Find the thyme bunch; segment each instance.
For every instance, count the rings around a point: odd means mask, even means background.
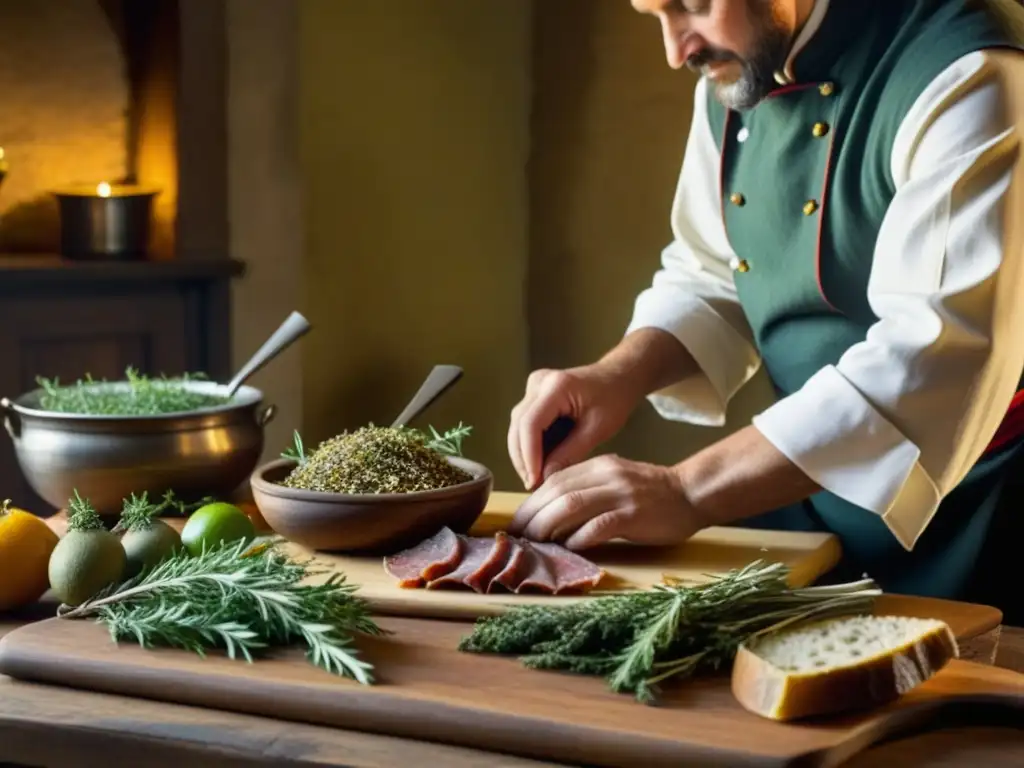
[[[880,591],[871,579],[831,586],[789,588],[787,566],[757,561],[698,586],[666,584],[642,592],[594,598],[563,607],[523,606],[502,615],[480,619],[458,648],[464,652],[517,655],[528,668],[560,671],[604,677],[612,691],[632,693],[641,703],[655,703],[662,682],[718,669],[732,661],[741,643],[754,637],[808,621],[868,612]]]
[[[242,541],[208,550],[195,558],[181,552],[119,585],[113,586],[77,607],[60,606],[58,616],[68,619],[92,617],[107,627],[114,641],[132,639],[142,647],[167,646],[185,649],[202,656],[211,648],[224,648],[229,658],[250,661],[267,648],[300,643],[306,645],[308,661],[332,673],[354,679],[363,684],[373,684],[373,665],[359,658],[353,643],[355,634],[380,635],[386,633],[372,620],[367,604],[354,594],[356,588],[337,573],[318,586],[302,583],[311,573],[308,564],[290,560],[267,541],[255,545]]]

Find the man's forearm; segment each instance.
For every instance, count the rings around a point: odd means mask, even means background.
[[[671,333],[655,328],[641,328],[629,334],[594,366],[622,379],[624,386],[628,386],[638,399],[669,386],[698,372],[698,365],[686,348]]]
[[[804,500],[820,490],[820,486],[781,453],[752,425],[712,445],[674,467],[688,501],[705,526],[728,524]]]

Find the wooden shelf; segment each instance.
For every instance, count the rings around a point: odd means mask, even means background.
[[[0,254],[0,294],[20,293],[26,288],[36,289],[86,283],[91,284],[143,284],[203,281],[235,278],[244,275],[245,266],[242,262],[224,258],[195,259],[191,260],[179,259],[159,261],[71,261],[57,256]]]

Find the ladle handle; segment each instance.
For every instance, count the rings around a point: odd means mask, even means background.
[[[227,386],[229,397],[234,395],[245,381],[298,339],[309,331],[311,327],[308,321],[299,312],[292,312],[275,332],[257,351],[239,371],[233,379]]]
[[[462,377],[463,373],[461,367],[450,365],[437,365],[433,369],[416,394],[393,423],[392,427],[406,426],[424,411]]]

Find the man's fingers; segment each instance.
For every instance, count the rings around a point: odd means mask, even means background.
[[[593,460],[571,467],[547,480],[529,496],[517,510],[508,531],[514,535],[523,535],[533,519],[543,508],[567,494],[601,486],[602,476]]]
[[[621,509],[614,509],[605,512],[588,521],[566,540],[565,544],[566,548],[576,551],[589,549],[608,542],[623,535],[628,519],[626,511]]]
[[[569,490],[553,499],[538,510],[524,530],[523,537],[533,541],[554,541],[563,539],[572,534],[592,518],[617,507],[618,500],[612,489],[602,486]]]
[[[533,490],[541,480],[544,461],[542,440],[544,430],[548,428],[561,413],[555,398],[545,393],[541,393],[527,404],[519,421],[519,448],[525,476],[524,481],[529,490]]]
[[[507,446],[510,459],[517,474],[525,486],[527,486],[527,476],[525,464],[523,460],[522,451],[520,440],[520,424],[523,402],[513,408],[510,417],[510,423],[507,438]]]

